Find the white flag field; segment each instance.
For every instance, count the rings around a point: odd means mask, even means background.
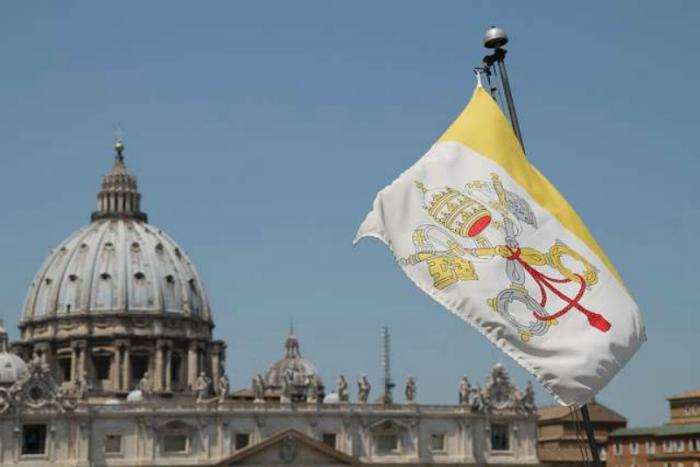
[[[528,161],[513,131],[493,98],[479,85],[467,107],[429,151],[376,196],[372,209],[360,227],[355,242],[365,237],[375,237],[389,246],[406,275],[424,292],[479,331],[534,376],[551,392],[554,398],[563,405],[580,406],[590,401],[621,369],[646,339],[640,312],[623,281],[575,211],[547,179]]]

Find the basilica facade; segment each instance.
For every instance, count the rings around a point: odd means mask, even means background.
[[[162,231],[148,223],[135,177],[126,169],[123,144],[117,142],[114,166],[103,178],[91,222],[53,249],[29,286],[20,321],[20,341],[10,344],[4,329],[0,329],[0,465],[40,466],[319,465],[358,464],[391,465],[485,465],[538,464],[536,435],[537,424],[532,387],[515,388],[503,366],[495,365],[482,386],[472,385],[466,377],[454,384],[457,403],[450,405],[425,405],[416,402],[416,381],[410,378],[404,388],[406,403],[395,403],[385,394],[377,399],[369,379],[341,376],[325,385],[312,362],[302,357],[299,340],[291,331],[284,341],[281,358],[253,380],[248,388],[232,391],[225,371],[226,343],[213,338],[214,323],[203,283],[186,251]]]

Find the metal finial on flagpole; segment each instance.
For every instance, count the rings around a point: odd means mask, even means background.
[[[484,37],[484,47],[492,49],[501,48],[507,43],[509,39],[504,29],[494,26],[487,30]]]
[[[492,54],[485,56],[483,60],[485,68],[489,70],[495,62],[497,66],[501,81],[502,89],[504,93],[512,126],[517,137],[524,151],[524,145],[509,81],[504,59],[507,52],[503,47],[508,43],[509,39],[504,29],[494,26],[487,30],[484,36],[483,43],[484,47],[494,50]]]

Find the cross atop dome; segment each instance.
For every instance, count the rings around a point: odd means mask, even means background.
[[[121,137],[118,137],[114,147],[116,152],[115,159],[119,162],[123,162],[124,159],[123,155],[124,145],[122,140]]]
[[[92,221],[108,218],[130,218],[146,222],[148,216],[140,210],[140,204],[141,196],[138,190],[136,177],[129,172],[124,161],[124,145],[122,140],[119,136],[114,146],[115,150],[115,158],[112,170],[103,176],[100,191],[97,196],[97,211],[93,212],[91,217]]]

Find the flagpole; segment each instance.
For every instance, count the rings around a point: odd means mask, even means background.
[[[511,122],[515,133],[524,151],[524,145],[510,85],[505,62],[505,57],[507,52],[503,47],[508,41],[508,37],[505,31],[501,28],[493,26],[485,33],[483,44],[487,49],[495,49],[493,53],[484,57],[483,61],[486,69],[490,70],[494,63],[497,65],[503,92],[504,93]]]
[[[595,467],[602,467],[599,450],[595,440],[595,436],[589,413],[588,406],[586,403],[581,408],[583,423],[587,436],[589,447],[591,451],[593,463]]]
[[[492,66],[496,63],[501,83],[501,88],[504,94],[512,126],[524,152],[525,150],[516,110],[505,63],[506,50],[503,48],[508,42],[508,37],[504,29],[493,26],[484,34],[483,45],[488,49],[493,49],[493,53],[484,57],[483,61],[486,73],[490,75]],[[581,408],[583,423],[592,457],[594,467],[602,467],[599,451],[595,439],[594,432],[589,413],[588,406],[584,404]]]

